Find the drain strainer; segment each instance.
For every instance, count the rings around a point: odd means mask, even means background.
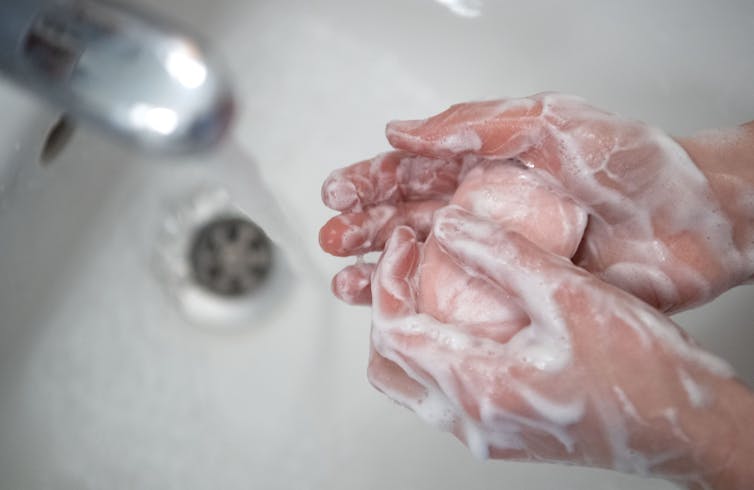
[[[205,225],[195,236],[190,253],[190,257],[194,280],[204,288],[219,295],[233,297],[248,295],[261,286],[272,268],[273,262],[272,244],[262,229],[252,222],[243,218],[231,217],[217,219]]]

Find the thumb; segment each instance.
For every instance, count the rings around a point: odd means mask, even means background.
[[[372,300],[375,313],[383,318],[393,318],[416,314],[416,295],[414,281],[414,277],[421,258],[421,253],[415,231],[408,227],[396,227],[387,243],[382,256],[373,273],[372,280]]]
[[[433,234],[441,248],[460,266],[473,275],[482,277],[519,298],[528,314],[536,314],[541,297],[550,295],[563,277],[573,278],[580,276],[586,276],[586,272],[578,268],[565,258],[546,252],[516,232],[506,230],[494,222],[477,217],[456,206],[448,206],[436,212]]]

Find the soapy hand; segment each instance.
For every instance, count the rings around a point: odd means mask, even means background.
[[[387,129],[388,140],[399,150],[333,173],[323,187],[323,199],[327,205],[343,213],[326,224],[320,236],[323,248],[337,255],[357,255],[382,248],[392,229],[400,225],[411,226],[421,241],[429,231],[433,211],[447,203],[466,174],[483,160],[513,158],[525,166],[548,173],[590,217],[573,262],[664,311],[675,311],[711,300],[724,291],[752,277],[754,273],[754,244],[751,219],[737,220],[727,201],[751,202],[751,186],[726,187],[748,195],[718,195],[711,186],[709,175],[698,168],[680,144],[657,129],[593,108],[577,97],[543,93],[529,98],[460,104],[424,121],[392,122]],[[374,265],[360,264],[342,271],[334,280],[334,291],[349,302],[365,303],[369,302],[369,277]]]
[[[422,312],[419,303],[421,266],[426,255],[414,229],[399,226],[392,234],[372,278],[373,324],[369,378],[377,388],[439,428],[451,431],[478,455],[499,458],[565,462],[602,467],[643,474],[662,475],[696,488],[749,488],[752,476],[727,476],[735,454],[752,455],[738,448],[736,424],[744,423],[726,409],[730,392],[749,393],[733,379],[726,363],[696,347],[671,320],[624,291],[603,282],[562,257],[542,250],[518,233],[452,205],[436,212],[432,235],[439,249],[470,277],[487,284],[517,305],[525,319],[512,335],[497,336],[444,321]]]
[[[715,133],[679,144],[661,132],[590,107],[572,96],[540,95],[528,99],[462,104],[426,121],[390,124],[387,136],[398,150],[335,172],[323,185],[324,203],[343,213],[324,226],[319,237],[324,249],[338,256],[358,255],[385,249],[378,266],[360,261],[335,276],[332,289],[349,303],[374,305],[369,377],[376,387],[432,423],[457,435],[479,455],[500,458],[566,462],[665,476],[695,488],[752,489],[754,448],[748,427],[754,426],[754,396],[734,378],[725,363],[698,348],[667,318],[625,290],[666,311],[701,303],[752,276],[754,174],[738,179],[739,163],[699,168],[693,163],[727,160],[745,163],[754,134],[720,151],[719,140],[734,141],[730,133]]]

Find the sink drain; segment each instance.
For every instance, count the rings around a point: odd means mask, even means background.
[[[229,297],[237,297],[251,294],[263,284],[273,267],[273,246],[263,230],[251,221],[235,217],[217,219],[207,224],[195,235],[190,254],[191,267],[195,281],[204,288],[218,295]]]

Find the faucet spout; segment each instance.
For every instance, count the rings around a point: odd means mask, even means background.
[[[210,148],[219,142],[227,131],[232,118],[234,101],[230,86],[218,61],[198,38],[172,22],[133,7],[94,0],[5,0],[0,3],[0,72],[81,121],[89,123],[139,148],[155,153],[186,154]]]

